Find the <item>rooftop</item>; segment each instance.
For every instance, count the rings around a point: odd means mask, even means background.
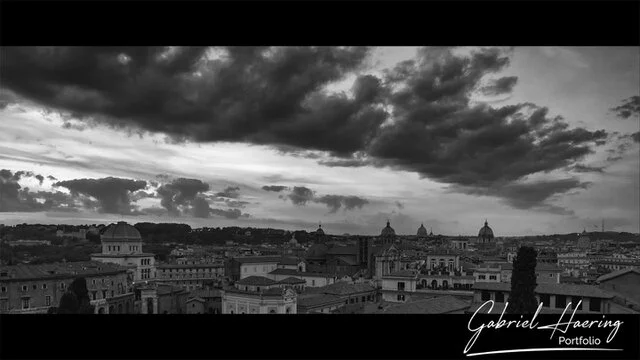
[[[565,295],[570,296],[604,298],[613,298],[613,295],[594,286],[588,285],[563,284],[549,283],[541,283],[543,284],[538,284],[535,291],[539,294]],[[511,292],[511,284],[506,283],[476,282],[473,287],[473,290],[479,290],[498,291]]]
[[[340,303],[340,305],[343,301],[339,296],[330,294],[304,294],[298,296],[297,302],[297,306],[309,308]]]
[[[470,307],[470,302],[459,299],[453,296],[442,296],[433,298],[408,302],[390,306],[384,309],[382,313],[389,314],[444,314],[456,311],[464,310]]]
[[[640,270],[639,270],[635,268],[626,268],[628,269],[624,269],[612,272],[608,274],[603,275],[597,278],[597,282],[601,282],[609,280],[623,275],[635,273],[634,274],[640,275]]]
[[[278,283],[283,284],[306,284],[306,281],[298,278],[292,277],[288,277],[278,282]]]
[[[363,283],[357,284],[352,284],[344,281],[340,281],[333,284],[318,288],[317,288],[315,292],[327,294],[340,295],[347,295],[375,291],[375,288],[368,284]]]
[[[242,285],[253,286],[268,286],[277,284],[277,282],[271,279],[265,277],[259,276],[251,276],[244,278],[236,282],[236,284]]]
[[[30,265],[21,264],[10,266],[4,266],[0,267],[0,274],[7,273],[7,277],[0,277],[1,280],[23,280],[83,276],[87,277],[103,275],[111,273],[125,272],[126,268],[116,264],[97,262],[99,261],[84,261],[82,262],[52,263],[48,264]]]

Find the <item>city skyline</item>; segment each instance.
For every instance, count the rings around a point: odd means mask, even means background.
[[[3,48],[0,101],[0,163],[2,224],[41,223],[178,222],[197,227],[265,227],[312,231],[320,224],[332,234],[378,235],[388,219],[398,234],[414,235],[421,223],[435,233],[475,235],[487,219],[497,236],[535,235],[599,230],[603,218],[608,231],[640,232],[638,131],[640,58],[637,47],[412,48],[335,48],[217,49],[74,48],[70,49]]]

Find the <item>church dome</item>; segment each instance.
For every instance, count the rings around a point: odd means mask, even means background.
[[[321,224],[320,224],[318,229],[316,230],[316,234],[319,235],[325,235],[324,231],[322,229]]]
[[[141,236],[138,230],[134,226],[130,225],[125,222],[118,222],[117,224],[113,224],[107,227],[107,228],[101,236],[101,241],[141,241]]]
[[[423,224],[422,223],[417,232],[417,236],[420,237],[426,237],[428,236],[427,231]]]
[[[390,226],[390,222],[388,221],[387,220],[387,225],[386,227],[382,229],[381,234],[380,236],[385,237],[392,237],[396,235],[394,229]]]
[[[488,239],[492,239],[494,238],[494,234],[492,229],[488,226],[488,223],[485,219],[485,223],[484,225],[480,230],[478,236],[479,238]]]

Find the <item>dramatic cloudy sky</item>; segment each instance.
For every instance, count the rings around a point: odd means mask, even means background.
[[[329,233],[378,234],[388,218],[398,233],[414,235],[421,222],[438,234],[475,234],[486,218],[498,236],[594,230],[604,218],[607,229],[640,232],[639,164],[640,57],[638,48],[578,48],[556,47],[491,48],[391,48],[338,47],[274,48],[87,47],[83,48],[1,48],[0,63],[0,223],[98,223],[123,219],[127,221],[182,222],[195,226],[252,226],[314,230],[320,221]]]

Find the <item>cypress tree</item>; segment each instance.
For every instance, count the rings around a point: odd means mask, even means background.
[[[536,311],[538,304],[535,295],[535,289],[537,285],[535,271],[537,260],[537,254],[534,248],[530,247],[521,247],[516,257],[513,262],[513,269],[511,281],[511,292],[508,300],[509,304],[506,312],[516,314],[531,314]]]

